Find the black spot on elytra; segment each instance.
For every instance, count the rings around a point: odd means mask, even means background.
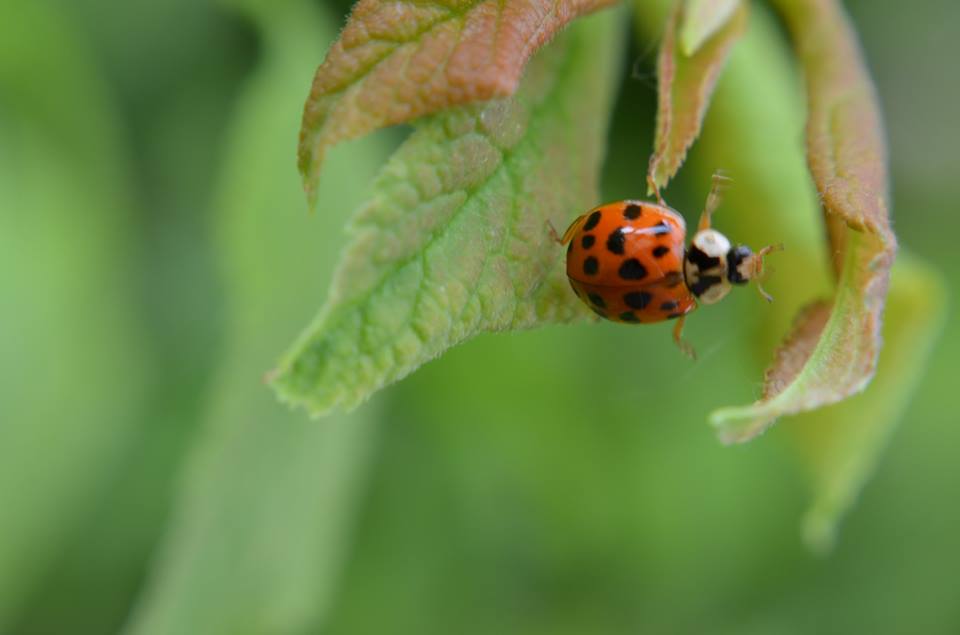
[[[642,212],[642,206],[632,203],[626,206],[623,213],[624,217],[630,220],[633,220],[641,216]]]
[[[586,275],[595,275],[598,270],[598,262],[596,258],[591,255],[584,260],[583,265],[583,270]]]
[[[697,282],[689,287],[691,292],[698,297],[701,295],[713,286],[721,282],[721,278],[718,276],[702,276]]]
[[[596,227],[600,220],[602,215],[600,211],[594,211],[588,218],[584,226],[582,227],[583,231],[589,231]]]
[[[627,311],[619,315],[619,320],[626,322],[639,322],[639,318],[631,311]]]
[[[595,236],[591,235],[592,234],[588,234],[583,236],[581,242],[583,249],[590,249],[595,242]]]
[[[635,258],[631,258],[624,261],[621,265],[618,272],[620,277],[624,279],[634,280],[638,280],[643,278],[647,275],[647,271],[643,265]]]
[[[711,269],[718,266],[720,263],[720,259],[716,257],[711,257],[697,247],[692,245],[688,250],[686,256],[687,259],[694,264],[702,271]]]
[[[660,258],[670,252],[670,248],[662,245],[660,245],[653,249],[652,253],[655,258]]]
[[[624,228],[618,228],[609,235],[606,244],[607,249],[611,252],[618,255],[622,255],[624,251],[625,236],[622,230]]]
[[[666,222],[661,220],[661,221],[651,227],[652,234],[657,236],[670,233],[670,226]]]
[[[678,306],[677,302],[673,301],[666,301],[660,304],[660,309],[664,311],[674,311]]]
[[[591,303],[597,307],[602,309],[606,308],[605,302],[603,298],[599,295],[595,293],[589,293],[588,297]]]
[[[643,291],[636,292],[632,292],[626,293],[623,297],[624,302],[630,307],[634,309],[641,310],[645,308],[649,304],[652,299],[652,297],[650,293]]]

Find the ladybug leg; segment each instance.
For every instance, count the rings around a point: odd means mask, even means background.
[[[761,282],[765,278],[765,274],[770,272],[764,270],[764,257],[770,253],[783,250],[784,246],[781,242],[780,244],[770,245],[765,247],[760,250],[753,256],[750,264],[751,272],[751,279],[755,279],[757,282],[756,286],[761,296],[768,302],[773,302],[773,297],[763,289]]]
[[[546,222],[551,239],[561,245],[566,245],[572,239],[576,232],[584,222],[587,216],[586,213],[576,218],[567,229],[561,237],[549,219]]]
[[[696,353],[691,344],[682,338],[682,332],[686,316],[681,316],[676,322],[673,331],[673,338],[676,345],[680,348],[681,352],[689,358],[693,360],[697,359]]]
[[[658,204],[663,206],[667,206],[661,194],[659,189],[653,179],[652,175],[648,173],[647,180],[648,190],[648,194],[653,193],[657,200]]]
[[[706,201],[705,207],[701,215],[698,225],[698,231],[702,231],[711,227],[711,218],[713,214],[719,206],[721,200],[723,188],[733,181],[731,179],[718,171],[713,174],[712,181],[712,185]]]
[[[551,221],[548,218],[545,222],[550,238],[555,242],[562,245],[563,243],[562,239],[555,228]]]

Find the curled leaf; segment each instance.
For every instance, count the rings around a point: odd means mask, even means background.
[[[440,0],[428,3],[411,0],[359,0],[343,32],[316,73],[305,108],[300,136],[299,164],[312,209],[319,172],[326,149],[337,142],[362,135],[382,127],[405,122],[451,107],[512,94],[516,89],[524,67],[530,56],[574,18],[612,4],[613,0]]]
[[[839,404],[803,415],[802,419],[787,429],[809,468],[814,488],[814,499],[804,518],[803,535],[806,543],[814,550],[824,552],[832,546],[840,516],[850,507],[870,475],[879,456],[907,405],[914,388],[923,377],[923,369],[944,321],[946,287],[937,272],[917,259],[901,256],[893,268],[889,295],[883,329],[885,345],[874,380],[866,391]]]
[[[826,301],[818,301],[804,308],[797,317],[793,330],[776,353],[774,363],[766,372],[762,399],[769,400],[777,396],[791,384],[809,360],[822,333],[831,315],[831,304]]]
[[[281,364],[272,382],[282,398],[320,414],[337,407],[351,408],[380,388],[401,378],[450,347],[479,332],[521,328],[549,322],[569,321],[591,315],[567,289],[560,248],[549,237],[546,220],[562,227],[597,200],[596,188],[622,39],[616,14],[606,13],[579,22],[533,59],[516,96],[452,110],[423,122],[387,164],[376,183],[373,197],[353,221],[353,238],[344,255],[327,304]]]
[[[896,241],[889,224],[885,151],[881,119],[871,83],[852,30],[836,1],[817,0],[804,3],[783,1],[777,3],[786,19],[807,77],[808,106],[807,139],[808,162],[822,201],[839,279],[828,318],[822,309],[807,312],[793,337],[788,340],[768,374],[763,398],[751,406],[720,409],[710,416],[725,442],[738,442],[752,439],[780,416],[810,410],[842,400],[864,389],[874,374],[881,345],[880,329],[890,270],[896,250]]]
[[[704,24],[697,16],[689,14],[689,3],[678,2],[669,17],[658,57],[658,106],[655,142],[648,169],[648,180],[659,189],[663,188],[675,174],[685,159],[688,150],[699,134],[712,92],[733,45],[742,35],[746,27],[748,10],[745,2],[737,2],[721,26]],[[677,34],[680,24],[710,38],[692,54],[684,53],[677,41]],[[648,194],[654,194],[652,187]]]

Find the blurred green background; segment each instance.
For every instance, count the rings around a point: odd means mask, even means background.
[[[7,0],[0,7],[0,628],[3,635],[409,633],[960,633],[960,420],[954,404],[960,361],[960,324],[952,307],[934,355],[874,477],[847,518],[832,555],[815,557],[800,543],[800,519],[811,497],[808,481],[782,425],[751,444],[724,449],[704,422],[710,409],[753,399],[770,347],[753,356],[759,301],[748,293],[694,316],[688,333],[703,355],[696,367],[674,352],[666,326],[632,330],[608,323],[480,337],[451,351],[349,415],[312,422],[277,405],[260,378],[320,306],[343,237],[341,227],[402,132],[389,130],[333,150],[321,184],[325,213],[307,216],[294,163],[297,128],[312,74],[349,8],[348,2]],[[861,36],[887,118],[894,192],[894,225],[902,245],[939,267],[956,297],[960,268],[955,256],[960,185],[956,169],[960,5],[950,0],[852,0],[846,3]],[[654,41],[637,35],[627,58],[604,177],[604,200],[640,195],[655,106]],[[719,162],[709,128],[669,199],[681,209],[699,210],[705,176]],[[797,117],[788,142],[802,165],[802,133]]]

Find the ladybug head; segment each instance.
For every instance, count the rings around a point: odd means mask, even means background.
[[[733,285],[742,285],[752,280],[760,280],[764,273],[764,257],[770,252],[782,248],[782,245],[767,246],[755,253],[748,246],[742,245],[733,246],[727,237],[713,229],[704,229],[697,232],[685,254],[684,263],[684,272],[687,286],[700,302],[707,304],[716,303],[728,294]],[[772,301],[771,296],[764,291],[758,281],[758,290],[765,299]]]
[[[759,284],[764,275],[764,257],[771,252],[783,249],[782,243],[765,247],[755,254],[747,245],[739,245],[730,249],[727,254],[727,278],[731,284],[743,285],[752,280],[757,280],[757,288],[760,293],[769,303],[774,299]]]

